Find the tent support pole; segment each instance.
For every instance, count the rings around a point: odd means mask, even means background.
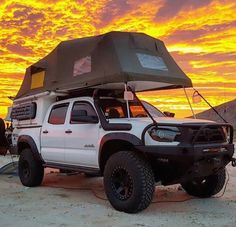
[[[225,122],[223,123],[228,123],[216,109],[203,97],[204,96],[200,94],[199,91],[194,88],[193,87],[194,93],[197,93],[206,103],[220,118]]]
[[[192,114],[194,118],[195,120],[196,118],[196,116],[194,112],[190,101],[186,91],[185,87],[183,87],[185,94],[186,97],[191,110]]]
[[[137,96],[134,90],[133,92],[132,89],[130,89],[132,92],[135,98],[140,104],[143,108],[147,114],[153,122],[153,123],[156,127],[158,124],[156,121],[147,109],[142,102]]]
[[[126,100],[127,112],[128,118],[130,118],[130,111],[129,106],[129,102],[130,101]],[[125,92],[127,92],[127,83],[125,83]]]

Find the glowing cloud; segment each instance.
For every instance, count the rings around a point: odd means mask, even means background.
[[[0,9],[0,116],[4,116],[11,101],[6,97],[15,95],[22,81],[25,68],[50,52],[60,41],[87,36],[96,35],[114,30],[143,32],[163,40],[182,69],[190,76],[194,83],[209,99],[215,105],[228,101],[236,97],[236,2],[232,0],[206,0],[202,1],[196,0],[178,0],[174,1],[166,0],[151,0],[147,1],[135,0],[62,0],[1,0]],[[186,102],[181,98],[174,98],[168,94],[155,92],[146,94],[140,94],[141,97],[164,109],[179,112],[184,115],[188,115]],[[198,111],[206,109],[205,105],[196,106]]]

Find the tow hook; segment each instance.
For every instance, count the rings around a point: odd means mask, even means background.
[[[236,167],[236,159],[234,158],[232,158],[231,161],[232,166],[235,167]]]

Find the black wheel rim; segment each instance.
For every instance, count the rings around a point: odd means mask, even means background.
[[[21,165],[22,174],[25,179],[29,178],[30,176],[30,167],[28,162],[27,161],[23,161]]]
[[[131,177],[129,173],[124,168],[120,167],[117,168],[113,170],[115,171],[112,172],[111,179],[112,189],[115,195],[118,199],[123,201],[128,199],[131,197],[133,190],[133,182]]]
[[[208,179],[209,178],[199,178],[201,179],[196,179],[192,181],[192,187],[196,188],[195,189],[199,191],[203,191],[207,189],[211,183]]]
[[[199,187],[206,185],[208,182],[206,178],[202,178],[200,179],[196,179],[192,181],[192,184],[196,186],[201,186]]]

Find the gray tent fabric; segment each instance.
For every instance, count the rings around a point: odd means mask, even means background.
[[[167,50],[164,44],[161,40],[154,38],[143,33],[125,32],[111,32],[98,36],[82,38],[62,42],[50,53],[44,58],[27,68],[22,85],[16,97],[18,98],[39,93],[46,91],[72,91],[78,89],[96,87],[113,89],[120,88],[126,83],[136,91],[141,91],[159,89],[186,87],[192,87],[192,82],[176,63]]]

